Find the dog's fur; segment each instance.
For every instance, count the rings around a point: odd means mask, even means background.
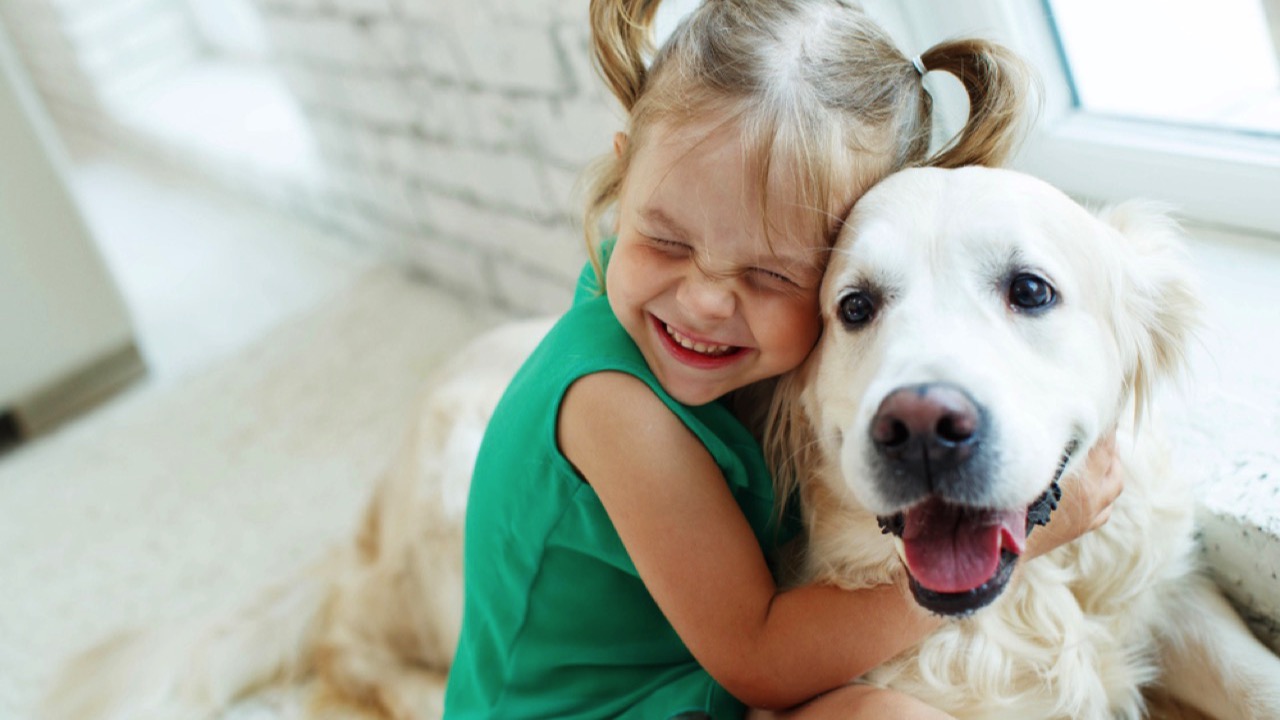
[[[882,533],[877,520],[915,507],[932,492],[965,504],[1016,510],[1032,503],[1060,472],[1077,473],[1089,448],[1116,426],[1125,489],[1104,527],[1018,568],[1018,576],[989,606],[949,622],[912,651],[871,672],[863,681],[903,690],[961,718],[1139,718],[1153,689],[1218,718],[1280,718],[1280,661],[1253,638],[1214,587],[1195,570],[1191,498],[1186,482],[1170,469],[1155,426],[1154,389],[1178,368],[1197,305],[1171,222],[1147,206],[1127,205],[1095,217],[1044,183],[1005,170],[910,170],[887,179],[859,201],[836,246],[822,291],[826,330],[809,361],[779,383],[769,446],[781,477],[798,483],[809,528],[801,576],[858,588],[892,581],[904,568],[902,542]],[[318,672],[333,693],[390,717],[406,719],[438,714],[440,687],[458,633],[461,596],[460,542],[469,473],[481,433],[503,387],[548,326],[541,321],[504,328],[480,339],[440,375],[402,459],[379,483],[356,542],[309,573],[307,582],[286,585],[256,610],[190,629],[177,643],[156,632],[124,639],[81,658],[51,695],[50,717],[80,720],[153,716],[179,720],[209,717],[236,696],[282,672]],[[904,492],[915,484],[875,450],[872,429],[885,397],[902,387],[939,383],[958,389],[982,409],[981,446],[961,487]],[[1057,303],[1030,313],[1010,306],[1008,283],[1024,271],[1044,278],[1057,290]],[[867,291],[877,307],[865,325],[848,326],[839,317],[840,300],[851,291]],[[185,655],[208,659],[194,668]]]
[[[301,573],[266,591],[258,602],[176,627],[153,627],[121,634],[82,653],[64,667],[46,695],[41,720],[212,720],[222,708],[267,683],[318,677],[320,688],[306,690],[313,717],[358,717],[422,720],[442,715],[443,680],[451,662],[461,622],[463,523],[472,467],[489,417],[516,370],[550,328],[552,318],[511,323],[477,337],[432,376],[413,428],[388,470],[379,478],[354,538]]]

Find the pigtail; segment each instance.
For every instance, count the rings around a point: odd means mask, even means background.
[[[660,0],[591,0],[589,9],[591,25],[593,60],[598,71],[627,113],[631,114],[644,91],[649,78],[644,56],[652,50],[651,28]],[[620,158],[614,152],[603,156],[590,165],[584,173],[587,193],[583,227],[589,260],[597,277],[596,287],[603,293],[605,282],[599,249],[605,215],[619,198],[626,169],[629,164],[632,143],[628,143]]]
[[[1000,166],[1010,157],[1026,131],[1028,97],[1032,90],[1032,73],[1026,64],[1016,55],[1002,46],[985,40],[965,39],[942,42],[922,54],[919,59],[922,70],[948,72],[960,80],[968,96],[970,109],[967,121],[957,136],[943,148],[923,163],[927,166],[950,168],[972,165]],[[930,104],[926,101],[924,106],[926,113]]]
[[[633,109],[643,91],[647,78],[645,55],[652,52],[651,26],[660,0],[590,0],[590,14],[594,63],[608,85],[628,113]]]
[[[605,216],[620,196],[625,172],[624,162],[611,153],[595,160],[584,170],[584,180],[587,191],[586,206],[583,216],[583,230],[588,256],[597,280],[595,287],[599,293],[603,293],[605,288],[605,274],[600,251]]]

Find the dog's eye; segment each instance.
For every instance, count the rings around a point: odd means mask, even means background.
[[[1010,284],[1008,295],[1009,302],[1016,308],[1026,310],[1042,310],[1054,304],[1057,298],[1057,294],[1053,287],[1043,278],[1030,273],[1025,273],[1014,277]]]
[[[851,328],[863,325],[869,321],[874,314],[875,306],[873,299],[869,294],[863,291],[852,291],[842,296],[839,301],[839,317],[846,327]]]

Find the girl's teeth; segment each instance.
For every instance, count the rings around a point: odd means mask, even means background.
[[[685,348],[701,354],[712,355],[721,355],[726,353],[733,348],[728,345],[709,345],[694,341],[681,335],[670,326],[664,324],[665,329],[669,336],[681,346]]]

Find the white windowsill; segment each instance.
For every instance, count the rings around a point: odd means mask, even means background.
[[[274,75],[259,66],[207,58],[198,62],[113,109],[113,114],[123,126],[141,135],[158,141],[165,147],[197,160],[203,166],[234,165],[265,174],[306,182],[315,180],[321,168],[305,119],[287,89]]]
[[[1273,200],[1280,183],[1280,145],[1275,138],[1151,123],[1138,120],[1103,117],[1069,109],[1054,117],[1045,118],[1017,161],[1018,167],[1046,180],[1069,193],[1096,197],[1156,199],[1171,203],[1186,216],[1247,231],[1271,232],[1280,227],[1280,204]]]
[[[1174,438],[1175,469],[1191,474],[1199,491],[1201,530],[1208,568],[1272,648],[1280,652],[1280,326],[1275,309],[1280,306],[1280,239],[1189,226],[1191,259],[1203,286],[1204,324],[1191,351],[1190,368],[1181,396],[1160,423]]]

